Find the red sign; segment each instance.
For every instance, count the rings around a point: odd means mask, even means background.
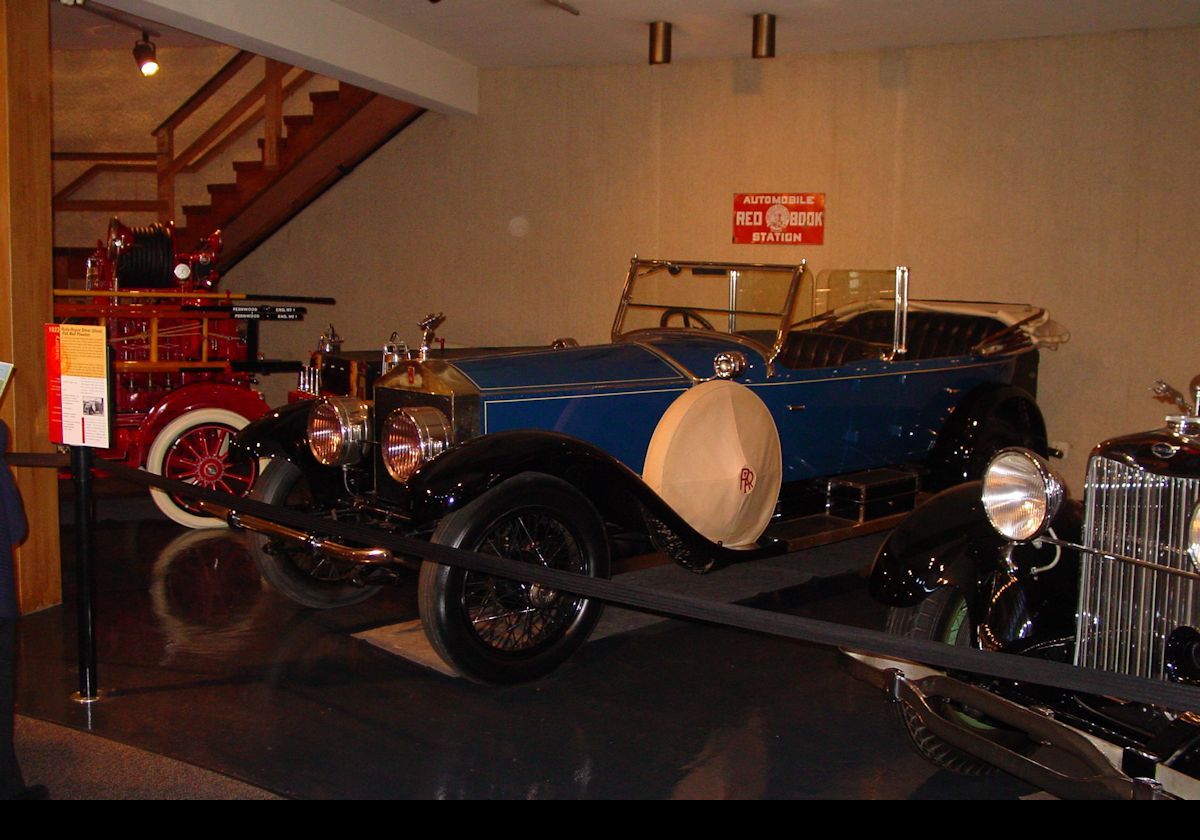
[[[766,193],[762,194],[735,194],[733,206],[733,244],[767,244],[818,245],[823,244],[824,231],[825,193]]]

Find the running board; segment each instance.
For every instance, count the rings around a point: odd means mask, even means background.
[[[847,651],[849,672],[856,677],[883,689],[889,701],[903,703],[934,736],[958,749],[1053,794],[1065,798],[1154,799],[1193,798],[1198,794],[1196,781],[1162,764],[1155,765],[1156,779],[1134,778],[1122,771],[1123,750],[1039,712],[1013,702],[983,688],[919,665]],[[975,710],[1002,725],[1025,735],[1032,746],[1047,745],[1078,762],[1080,772],[1066,772],[994,742],[979,730],[939,714],[941,700]]]

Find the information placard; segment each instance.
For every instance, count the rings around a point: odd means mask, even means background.
[[[46,324],[45,329],[50,442],[105,449],[110,447],[111,413],[106,331],[104,327],[68,324]]]

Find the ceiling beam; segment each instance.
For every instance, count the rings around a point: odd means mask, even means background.
[[[327,0],[127,0],[104,0],[104,4],[128,13],[294,65],[442,113],[475,114],[478,110],[478,68],[445,52]]]

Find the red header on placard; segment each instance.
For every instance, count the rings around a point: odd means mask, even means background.
[[[791,244],[816,245],[823,244],[825,207],[825,193],[759,193],[755,194],[735,194],[733,208],[733,244]]]
[[[62,409],[62,387],[60,326],[56,324],[44,325],[46,369],[46,382],[49,411],[49,439],[51,443],[64,443]]]

